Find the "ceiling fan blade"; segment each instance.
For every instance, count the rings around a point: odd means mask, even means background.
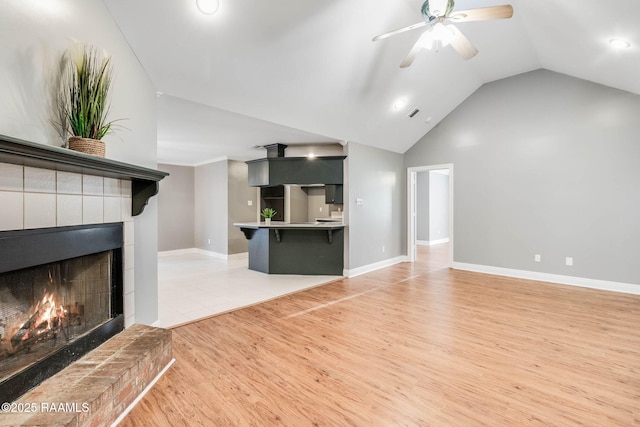
[[[451,25],[447,25],[447,28],[454,33],[454,37],[450,44],[453,48],[455,50],[461,55],[463,59],[467,60],[475,56],[479,52],[471,43],[455,26]]]
[[[454,13],[447,17],[455,22],[466,22],[499,19],[507,19],[513,17],[513,7],[510,5],[502,5],[500,6],[496,6],[473,9],[465,10]]]
[[[379,35],[373,38],[372,41],[376,41],[390,37],[395,35],[398,34],[409,31],[426,26],[428,22],[420,22],[415,24],[395,30],[382,34]]]
[[[423,39],[422,35],[416,42],[405,58],[400,65],[400,68],[406,68],[410,66],[419,52],[422,48],[422,37]]]

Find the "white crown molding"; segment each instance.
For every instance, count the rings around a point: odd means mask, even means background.
[[[186,163],[171,161],[162,161],[158,160],[157,164],[163,164],[176,166],[191,167],[196,167],[218,162],[223,161],[229,160],[227,156],[220,156],[222,157],[217,157],[200,162],[194,163]]]

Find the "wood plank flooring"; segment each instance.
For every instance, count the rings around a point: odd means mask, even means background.
[[[124,426],[508,426],[550,425],[625,426],[640,425],[640,296],[622,294],[452,270],[441,267],[446,260],[446,244],[433,248],[422,248],[416,264],[400,264],[351,279],[339,280],[320,287],[173,329],[175,364],[120,424]]]

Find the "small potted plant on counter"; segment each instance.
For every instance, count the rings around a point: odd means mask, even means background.
[[[274,209],[270,208],[264,208],[261,212],[261,216],[265,219],[265,223],[266,225],[270,225],[271,224],[271,220],[277,213]]]

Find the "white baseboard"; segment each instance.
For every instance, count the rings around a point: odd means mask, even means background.
[[[576,277],[529,271],[465,263],[453,262],[452,268],[460,270],[470,271],[517,278],[555,283],[601,290],[640,295],[640,285]]]
[[[430,241],[430,244],[431,246],[440,244],[447,243],[449,242],[449,238],[444,238],[442,239],[434,240]]]
[[[158,256],[160,257],[178,255],[188,254],[192,253],[196,253],[196,248],[189,248],[185,249],[180,249],[176,250],[162,251],[158,252]]]
[[[434,240],[430,241],[420,240],[416,240],[416,244],[418,245],[427,246],[431,246],[444,243],[448,243],[449,242],[449,238],[445,238],[443,239]]]
[[[408,262],[408,257],[404,255],[374,263],[348,270],[346,269],[343,270],[343,275],[350,278],[373,271],[393,265],[404,262]]]
[[[139,402],[147,393],[176,361],[173,357],[169,362],[155,378],[151,382],[141,393],[119,416],[111,425],[111,427],[116,427],[129,413]]]
[[[182,249],[166,251],[158,252],[158,256],[161,257],[179,255],[196,253],[218,259],[225,260],[239,260],[248,258],[248,252],[229,255],[206,250],[198,248],[190,248],[186,249]]]
[[[219,253],[202,249],[198,248],[195,248],[195,252],[199,254],[207,256],[218,259],[225,260],[225,262],[228,258],[228,255],[226,254]]]
[[[248,259],[248,252],[244,252],[244,253],[231,254],[226,258],[230,261],[237,260],[241,260]]]

